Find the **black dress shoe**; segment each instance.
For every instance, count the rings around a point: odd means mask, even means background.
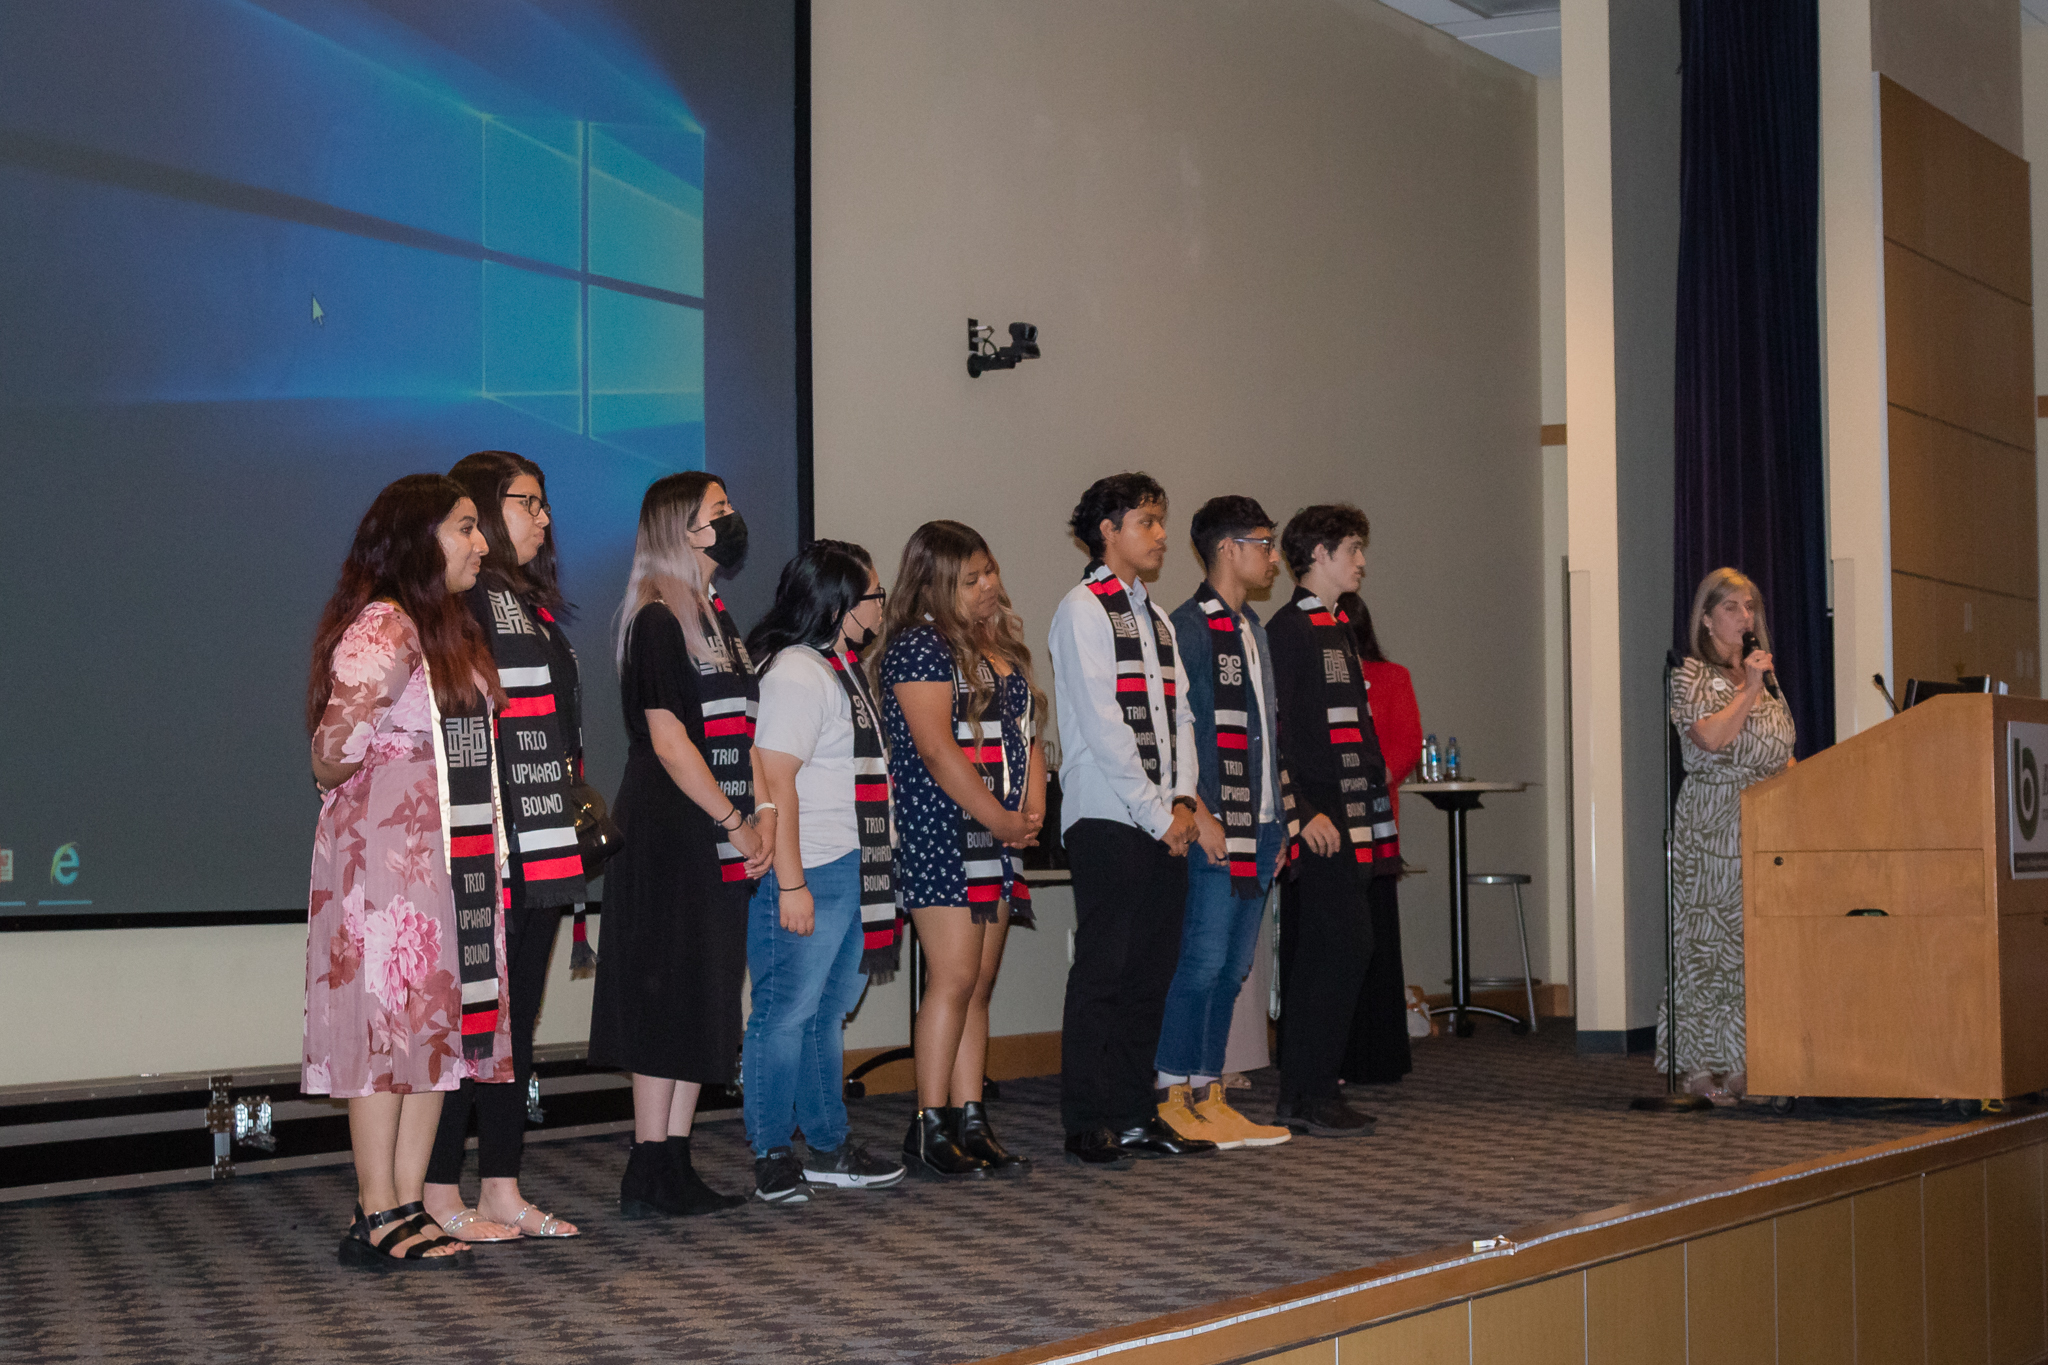
[[[903,1146],[906,1168],[920,1177],[949,1178],[985,1176],[991,1164],[983,1158],[963,1151],[950,1131],[944,1110],[938,1108],[919,1109],[911,1121]]]
[[[1155,1116],[1144,1123],[1117,1133],[1116,1142],[1121,1149],[1137,1157],[1175,1157],[1213,1154],[1218,1148],[1211,1140],[1183,1137],[1161,1118]]]
[[[1334,1095],[1319,1101],[1290,1101],[1283,1098],[1276,1108],[1275,1122],[1294,1132],[1326,1136],[1357,1136],[1371,1133],[1376,1121],[1373,1116],[1352,1108],[1339,1096]]]
[[[1085,1165],[1120,1165],[1128,1162],[1132,1156],[1118,1142],[1116,1136],[1107,1129],[1091,1129],[1068,1134],[1064,1145],[1068,1160]]]

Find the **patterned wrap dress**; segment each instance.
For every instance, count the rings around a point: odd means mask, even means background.
[[[302,1092],[343,1098],[456,1089],[462,1080],[513,1081],[502,917],[496,928],[499,1010],[491,1055],[471,1063],[462,1058],[461,997],[456,918],[443,836],[427,676],[415,625],[394,604],[369,603],[344,633],[332,656],[333,691],[313,738],[314,753],[334,765],[362,762],[357,772],[322,798],[311,870]]]
[[[1691,657],[1673,676],[1670,718],[1680,736],[1685,774],[1674,817],[1672,855],[1675,991],[1678,1020],[1676,1060],[1680,1075],[1696,1071],[1724,1072],[1746,1070],[1743,915],[1740,852],[1740,794],[1743,788],[1780,773],[1792,759],[1796,728],[1786,704],[1765,691],[1753,706],[1740,733],[1719,752],[1710,753],[1696,745],[1687,731],[1696,722],[1727,707],[1738,691],[1721,671]],[[1657,1069],[1667,1072],[1668,1022],[1666,1006],[1660,999],[1656,1049]]]

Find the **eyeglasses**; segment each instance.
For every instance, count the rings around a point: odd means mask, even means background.
[[[1269,551],[1274,547],[1275,541],[1273,537],[1234,537],[1230,538],[1233,542],[1253,546],[1263,550]]]
[[[519,502],[530,517],[536,519],[551,512],[551,505],[541,495],[516,495],[506,494],[505,500]]]
[[[886,602],[887,592],[881,588],[873,592],[864,595],[857,600],[857,604],[872,601]]]

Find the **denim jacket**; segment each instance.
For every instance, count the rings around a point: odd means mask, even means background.
[[[1193,719],[1199,767],[1197,789],[1211,813],[1221,819],[1220,776],[1215,720],[1215,663],[1208,618],[1193,595],[1170,615],[1176,633],[1185,676],[1182,692]],[[1275,727],[1276,683],[1266,631],[1248,601],[1239,615],[1240,630],[1251,632],[1258,652],[1264,707],[1258,707],[1254,690],[1247,683],[1248,758],[1252,787],[1252,807],[1255,817],[1261,806],[1267,761],[1266,748]],[[1279,813],[1277,792],[1274,809]]]

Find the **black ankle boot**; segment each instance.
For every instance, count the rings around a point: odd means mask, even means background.
[[[635,1142],[631,1146],[628,1165],[620,1188],[620,1209],[622,1217],[629,1219],[673,1216],[681,1211],[675,1167],[663,1142]]]
[[[988,1120],[983,1103],[976,1100],[946,1113],[959,1115],[953,1131],[962,1150],[989,1163],[995,1175],[1025,1174],[1030,1169],[1030,1158],[1008,1151],[996,1137]]]
[[[903,1150],[909,1168],[920,1175],[939,1177],[984,1175],[991,1167],[987,1159],[964,1152],[950,1132],[944,1110],[937,1108],[920,1109],[912,1120],[904,1141]]]
[[[722,1195],[710,1188],[694,1170],[691,1158],[690,1137],[686,1135],[670,1135],[666,1140],[666,1146],[673,1163],[678,1188],[679,1212],[684,1215],[701,1215],[733,1208],[746,1202],[746,1195]]]

